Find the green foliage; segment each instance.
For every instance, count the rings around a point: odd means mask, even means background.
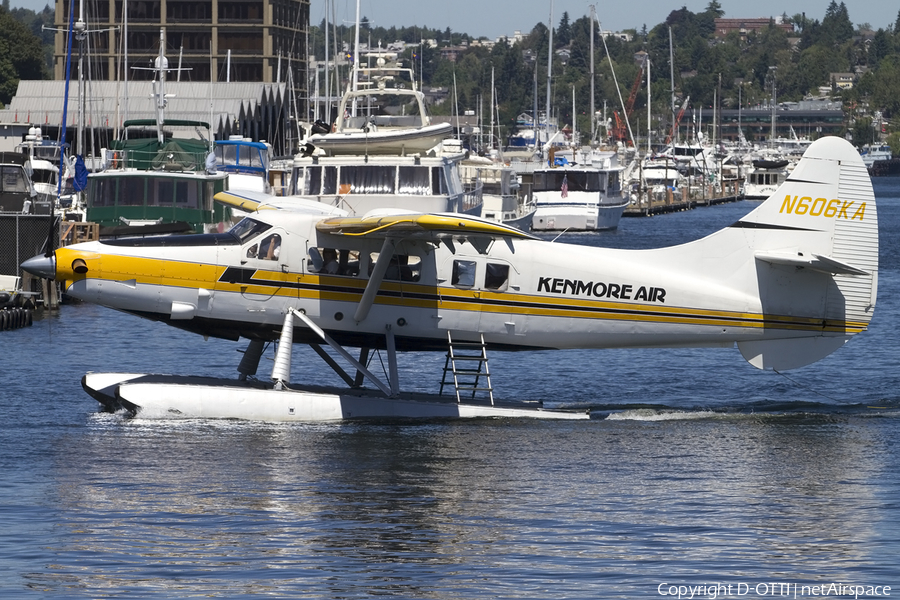
[[[20,22],[6,9],[0,7],[0,102],[4,105],[8,103],[16,92],[20,79],[42,79],[48,76],[44,60],[44,51],[40,38],[34,35],[28,27]]]

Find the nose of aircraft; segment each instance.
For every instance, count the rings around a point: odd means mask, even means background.
[[[31,258],[23,262],[21,266],[24,270],[34,275],[44,278],[51,279],[55,279],[56,273],[56,260],[55,254],[50,256],[40,255]]]

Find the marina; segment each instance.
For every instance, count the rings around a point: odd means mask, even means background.
[[[252,424],[208,420],[150,421],[99,412],[81,388],[80,379],[89,370],[135,370],[151,362],[162,371],[229,377],[234,366],[219,359],[239,346],[223,340],[200,341],[192,334],[89,304],[70,304],[40,314],[32,327],[2,333],[4,346],[16,348],[15,364],[0,402],[4,517],[1,592],[10,596],[94,597],[102,593],[164,598],[194,594],[340,597],[385,594],[447,598],[517,597],[546,599],[549,589],[575,599],[654,597],[660,584],[703,586],[711,580],[753,587],[772,578],[809,586],[831,581],[888,586],[896,580],[896,496],[900,489],[896,438],[900,433],[900,406],[894,378],[900,289],[900,178],[875,179],[882,237],[879,310],[870,330],[826,360],[783,376],[723,358],[735,349],[566,351],[496,354],[491,376],[509,397],[597,411],[604,418],[562,422],[495,419],[454,421],[317,424]],[[623,248],[647,248],[695,240],[738,219],[756,203],[741,201],[647,219],[624,219],[616,231],[563,234],[569,241]],[[401,367],[401,380],[422,382],[422,391],[433,390],[441,375],[429,357],[412,353]],[[326,386],[334,381],[311,350],[298,348],[294,377]]]
[[[605,31],[595,10],[577,20],[553,14],[529,34],[480,40],[451,28],[387,28],[375,6],[348,19],[347,7],[307,2],[170,2],[160,5],[100,4],[56,3],[56,36],[43,39],[56,81],[23,81],[0,112],[0,331],[5,377],[0,402],[0,596],[12,598],[294,598],[565,599],[887,597],[900,586],[900,402],[896,378],[900,320],[900,184],[890,125],[869,94],[857,105],[851,83],[887,79],[871,56],[865,73],[829,73],[831,85],[798,93],[792,44],[819,53],[818,22],[787,18],[726,19],[716,2],[696,15],[684,7],[650,30]],[[712,51],[732,50],[738,40],[752,52],[735,53],[727,78],[706,73]],[[882,36],[851,25],[847,49],[884,49]],[[777,62],[747,61],[761,38]],[[847,12],[829,7],[822,31]],[[595,78],[595,31],[604,42]]]

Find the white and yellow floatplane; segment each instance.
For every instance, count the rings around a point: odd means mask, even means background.
[[[501,416],[551,418],[587,418],[587,413],[495,402],[486,378],[468,387],[453,378],[467,369],[448,366],[451,395],[438,398],[402,393],[397,374],[397,354],[415,349],[454,354],[461,345],[476,346],[479,368],[491,350],[641,347],[735,347],[756,368],[786,370],[819,361],[869,326],[877,299],[878,231],[875,200],[869,176],[855,148],[840,138],[824,138],[811,145],[788,179],[770,198],[735,223],[698,241],[662,249],[622,250],[546,242],[510,227],[464,215],[376,212],[359,218],[310,200],[223,191],[217,200],[252,212],[227,233],[89,242],[58,249],[52,256],[37,256],[22,264],[30,272],[64,281],[67,294],[207,336],[250,340],[234,381],[141,374],[90,373],[84,379],[85,388],[108,409],[124,408],[142,417],[212,417],[276,421],[387,417],[419,418]],[[305,387],[289,380],[291,343],[311,344],[347,383],[347,389]],[[254,380],[264,345],[280,342],[270,381]],[[387,351],[389,370],[384,382],[364,366],[372,350]],[[486,401],[469,400],[468,389],[488,389]]]

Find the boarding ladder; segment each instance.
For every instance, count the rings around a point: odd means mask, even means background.
[[[470,399],[474,399],[477,392],[487,392],[492,406],[494,402],[483,333],[480,337],[480,342],[453,342],[451,332],[448,329],[448,347],[440,391],[441,396],[445,385],[449,386],[448,373],[452,373],[453,384],[456,392],[457,401],[461,403],[461,394],[471,393]],[[482,380],[486,381],[486,387],[480,386]]]

